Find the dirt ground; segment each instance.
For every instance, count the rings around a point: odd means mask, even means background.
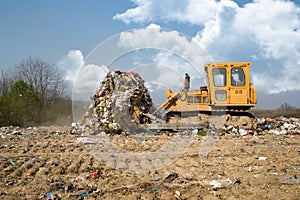
[[[0,134],[0,179],[0,199],[119,199],[247,199],[300,199],[300,135],[280,135],[268,134],[256,136],[248,135],[244,136],[227,134],[219,137],[207,157],[199,157],[198,153],[206,136],[195,136],[187,151],[171,164],[158,169],[142,173],[137,173],[114,169],[102,163],[88,152],[87,146],[78,140],[79,136],[70,134],[69,127],[59,127],[49,126],[24,129],[2,127]],[[146,136],[116,135],[108,137],[114,145],[132,152],[156,151],[174,136],[165,134]]]

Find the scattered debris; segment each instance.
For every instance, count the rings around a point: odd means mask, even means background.
[[[42,198],[48,200],[60,200],[61,199],[57,194],[53,193],[48,193],[44,194]]]
[[[150,193],[155,192],[159,190],[160,190],[160,186],[158,186],[154,188],[149,190],[148,192]]]
[[[223,133],[232,134],[244,136],[249,136],[253,135],[253,136],[269,134],[282,135],[293,135],[300,134],[300,118],[294,118],[278,117],[274,119],[268,118],[257,118],[256,121],[256,128],[252,130],[247,130],[237,127],[231,125],[223,127]]]
[[[178,178],[178,174],[176,173],[172,173],[168,175],[164,180],[164,182],[169,183],[173,181],[177,178]]]
[[[158,175],[157,176],[150,178],[150,180],[155,181],[161,180],[162,177]]]
[[[178,199],[180,199],[180,195],[181,195],[180,191],[176,190],[175,193],[175,197]]]
[[[300,177],[295,175],[296,176],[288,176],[280,180],[280,183],[285,184],[295,185],[299,185],[300,183]]]
[[[95,179],[101,177],[102,173],[101,171],[97,169],[95,172],[89,174],[87,178],[90,179]]]
[[[78,141],[89,139],[88,143],[92,142],[92,138],[69,134],[69,130],[63,131],[62,127],[39,127],[35,128],[0,127],[1,146],[5,144],[5,148],[0,148],[1,172],[2,176],[0,198],[7,199],[98,199],[110,199],[121,196],[130,199],[138,199],[142,197],[149,199],[158,196],[164,199],[190,199],[191,195],[202,195],[208,199],[210,195],[218,195],[222,193],[223,199],[238,198],[245,198],[250,192],[256,199],[264,195],[274,198],[281,198],[296,199],[300,181],[298,174],[300,170],[299,162],[299,134],[276,135],[267,133],[260,135],[256,134],[259,139],[250,136],[254,136],[256,130],[247,130],[249,135],[241,136],[237,130],[237,135],[232,135],[228,132],[225,136],[220,138],[211,151],[211,156],[201,159],[201,165],[198,164],[199,156],[197,147],[201,145],[204,138],[195,136],[190,148],[171,165],[153,172],[143,174],[135,173],[128,173],[111,168],[92,156],[87,150],[85,145]],[[144,152],[147,145],[151,147],[150,151],[154,152],[175,136],[169,133],[149,136],[143,135],[107,135],[101,132],[106,137],[116,146],[123,144],[122,151],[125,147],[129,151],[138,153]],[[128,167],[146,164],[128,162]],[[165,162],[164,158],[153,162]],[[278,119],[269,120],[274,124]],[[182,138],[188,135],[177,135]],[[280,190],[272,190],[275,188],[283,188]],[[270,183],[275,186],[269,188]],[[62,131],[64,134],[55,134]],[[253,192],[260,191],[258,195]],[[294,132],[298,132],[296,127]]]
[[[85,192],[86,193],[83,193],[76,195],[76,198],[80,200],[82,200],[86,198],[84,197],[89,197],[90,195],[89,194]]]
[[[211,187],[212,185],[214,189],[218,189],[222,188],[222,186],[220,182],[216,180],[212,180],[210,183]]]
[[[259,157],[258,160],[262,161],[267,160],[267,157]]]

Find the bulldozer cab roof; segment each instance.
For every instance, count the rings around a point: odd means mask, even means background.
[[[221,62],[219,63],[208,63],[204,65],[206,67],[204,68],[220,67],[229,67],[227,68],[236,67],[243,67],[241,66],[247,67],[249,67],[253,64],[250,62]]]

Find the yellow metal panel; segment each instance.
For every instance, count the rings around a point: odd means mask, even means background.
[[[250,62],[227,62],[225,63],[211,63],[205,65],[205,70],[207,74],[208,85],[207,87],[203,86],[199,87],[200,90],[173,92],[169,89],[166,90],[167,100],[159,108],[164,109],[168,112],[180,112],[211,111],[213,106],[236,106],[251,107],[255,106],[256,102],[256,91],[254,85],[250,81],[250,66],[253,64]],[[216,79],[221,78],[220,84],[216,82],[214,82],[213,77],[215,75]],[[214,68],[220,69],[219,71],[213,71]],[[222,71],[221,68],[225,68]],[[241,74],[242,78],[239,77]],[[243,74],[242,71],[243,68]]]

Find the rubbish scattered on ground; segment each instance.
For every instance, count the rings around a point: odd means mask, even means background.
[[[150,178],[150,180],[155,181],[161,180],[162,177],[158,175],[157,176]]]
[[[242,182],[239,178],[235,180],[233,184],[238,184],[238,185],[242,183]]]
[[[62,127],[44,127],[32,128],[0,127],[0,147],[4,145],[0,150],[1,170],[0,199],[39,199],[53,198],[70,199],[111,199],[115,197],[124,197],[128,199],[138,199],[142,197],[149,199],[158,196],[163,199],[189,199],[200,194],[207,200],[210,196],[222,194],[223,199],[238,198],[247,199],[247,195],[251,194],[258,199],[262,196],[267,196],[273,199],[280,198],[297,199],[297,193],[300,183],[298,174],[300,170],[299,162],[299,134],[276,135],[265,132],[260,135],[256,135],[259,139],[254,138],[251,132],[244,136],[240,136],[237,128],[237,135],[231,135],[229,131],[224,136],[220,137],[211,150],[209,157],[200,159],[202,165],[199,165],[199,148],[206,137],[195,137],[187,151],[170,165],[144,174],[126,172],[114,169],[92,156],[84,144],[77,141],[93,142],[93,138],[69,134],[68,129],[61,135],[55,133],[63,130]],[[122,150],[138,153],[149,151],[154,152],[160,149],[175,136],[170,133],[151,135],[107,135],[103,132],[99,133],[106,137],[117,147],[124,143]],[[147,163],[139,163],[127,162],[127,167],[140,166]],[[152,164],[167,161],[164,157],[159,160],[153,160]],[[18,138],[18,132],[22,133],[22,138]],[[174,135],[181,137],[187,137],[187,135]],[[274,123],[279,120],[274,119],[270,122]],[[36,137],[30,137],[32,132]],[[151,150],[145,150],[148,145]]]
[[[267,160],[267,157],[259,157],[258,160],[265,161],[263,160]]]
[[[300,184],[300,177],[295,175],[296,176],[288,176],[280,180],[280,183],[284,184],[288,184],[295,185],[293,184],[297,185]]]
[[[42,198],[48,200],[60,200],[61,199],[57,194],[53,193],[48,193],[44,194]]]
[[[294,118],[278,117],[273,119],[269,118],[257,118],[256,121],[256,126],[257,127],[252,130],[247,130],[232,126],[233,125],[225,126],[223,128],[223,133],[239,135],[243,136],[247,136],[254,135],[252,136],[269,134],[280,135],[293,135],[300,134],[300,118]]]
[[[95,172],[89,174],[87,178],[90,179],[95,179],[101,177],[102,173],[100,170],[96,170]]]
[[[180,199],[180,195],[181,195],[180,191],[176,190],[175,193],[175,197],[178,199]]]
[[[169,183],[173,181],[177,178],[178,178],[179,175],[176,173],[172,173],[168,175],[164,180],[164,182]]]
[[[243,136],[247,135],[248,134],[247,130],[243,129],[239,129],[239,134]]]
[[[80,200],[84,200],[86,196],[87,197],[91,196],[87,193],[83,193],[76,195],[76,198]]]
[[[207,134],[207,132],[203,130],[200,130],[197,134],[197,135],[202,136],[206,136]]]
[[[10,159],[8,159],[11,164],[11,165],[15,167],[17,165]]]
[[[218,189],[223,187],[222,186],[220,182],[216,180],[212,180],[210,183],[211,187],[212,185],[214,189]]]
[[[148,192],[150,193],[155,192],[159,190],[160,190],[160,186],[158,186],[154,188],[149,190]]]

